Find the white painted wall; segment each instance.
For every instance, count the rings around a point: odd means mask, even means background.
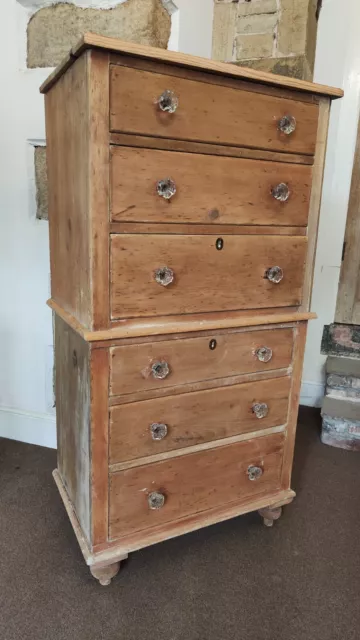
[[[360,0],[348,0],[344,3],[334,0],[323,0],[323,5],[320,15],[315,67],[314,81],[343,88],[345,92],[344,98],[333,102],[330,123],[317,249],[312,300],[312,308],[318,315],[318,320],[310,322],[305,357],[301,402],[313,406],[320,406],[324,390],[324,366],[326,357],[320,355],[320,348],[323,326],[334,321],[335,309],[350,186],[359,115],[360,93],[360,40],[359,36],[360,14]]]
[[[38,93],[38,86],[50,70],[27,70],[25,66],[25,31],[27,20],[27,11],[14,0],[8,0],[6,10],[2,11],[0,26],[0,76],[3,89],[0,102],[1,151],[0,158],[0,277],[1,302],[0,325],[0,435],[51,446],[55,446],[55,420],[52,408],[51,378],[52,358],[52,325],[50,311],[45,304],[49,291],[48,228],[47,222],[35,220],[35,204],[32,139],[44,139],[43,97]]]

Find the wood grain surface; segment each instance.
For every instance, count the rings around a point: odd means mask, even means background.
[[[211,337],[198,335],[197,337],[129,345],[110,348],[110,395],[122,395],[137,391],[152,390],[211,379],[219,379],[244,373],[250,373],[285,368],[291,364],[293,343],[293,328],[219,334],[215,331]],[[157,379],[152,375],[151,366],[155,361],[167,361],[169,368],[169,375],[163,379]],[[268,362],[260,362],[256,355],[256,349],[266,346],[272,350],[272,359]],[[216,340],[216,348],[210,349],[211,340]]]
[[[203,312],[290,306],[300,304],[301,300],[307,241],[306,237],[268,236],[226,236],[222,250],[216,250],[216,238],[207,236],[125,235],[111,234],[111,319],[195,313]],[[165,287],[155,281],[154,272],[166,266],[174,271],[174,282]],[[278,285],[271,282],[264,276],[270,266],[280,266],[284,272],[284,279]]]
[[[110,437],[109,458],[110,464],[153,455],[258,430],[286,424],[290,386],[290,377],[284,377],[261,381],[149,400],[110,408]],[[150,427],[154,423],[166,424],[168,434],[161,440],[153,440]],[[268,414],[263,418],[258,418],[253,410],[254,403],[265,403],[268,407]]]
[[[283,434],[275,434],[268,436],[184,456],[141,467],[130,468],[110,475],[110,538],[114,538],[144,529],[155,527],[170,521],[236,501],[240,503],[250,497],[254,498],[263,494],[275,492],[280,487],[281,464],[283,448]],[[150,492],[159,492],[165,495],[165,503],[162,508],[155,510],[149,509],[148,500]],[[250,465],[260,466],[263,471],[262,477],[250,482],[247,472]]]
[[[265,95],[202,83],[196,81],[113,65],[110,65],[110,131],[150,135],[169,138],[209,142],[299,153],[313,154],[315,150],[318,110],[316,105]],[[162,112],[154,102],[166,90],[172,90],[178,98],[179,105],[175,113]],[[278,128],[278,121],[289,113],[296,118],[296,130],[290,135],[282,134]]]
[[[310,166],[203,155],[123,147],[112,147],[111,160],[111,216],[113,221],[135,222],[225,224],[254,225],[307,226],[312,171]],[[169,178],[176,184],[176,193],[169,201],[157,194],[157,182]],[[287,184],[291,195],[285,203],[275,199],[271,190],[281,182]]]

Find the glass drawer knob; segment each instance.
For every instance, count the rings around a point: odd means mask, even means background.
[[[252,405],[252,410],[255,415],[258,419],[261,419],[267,416],[268,412],[268,405],[265,403],[256,403]]]
[[[152,364],[151,369],[153,377],[157,379],[164,379],[169,375],[170,371],[169,364],[165,361],[157,361]]]
[[[264,362],[269,362],[271,359],[273,354],[272,349],[265,346],[261,347],[259,347],[255,352],[255,354],[259,361]]]
[[[176,185],[174,181],[170,178],[164,178],[166,179],[159,180],[157,183],[157,194],[167,200],[169,200],[175,195],[176,191]]]
[[[296,120],[293,116],[289,115],[284,115],[278,122],[278,129],[283,133],[287,135],[291,134],[295,131],[296,127]]]
[[[152,439],[156,441],[161,440],[166,437],[166,436],[168,432],[168,428],[166,424],[162,423],[152,423],[150,426],[150,430]]]
[[[170,90],[165,90],[159,97],[156,101],[161,111],[170,113],[174,113],[178,107],[179,103],[178,98],[174,92]]]
[[[148,504],[150,509],[155,510],[159,509],[163,507],[165,503],[165,497],[162,493],[158,492],[151,492],[148,497]]]
[[[155,270],[154,275],[155,281],[159,284],[165,287],[169,285],[173,282],[174,278],[174,273],[172,269],[168,267],[164,266],[166,267],[161,267]]]
[[[271,193],[273,197],[277,200],[282,202],[286,202],[289,198],[290,194],[290,190],[287,184],[285,183],[281,183],[272,188]]]
[[[263,472],[262,468],[257,466],[251,465],[250,465],[247,470],[247,474],[249,478],[249,480],[254,481],[258,479],[262,476]]]
[[[274,266],[272,267],[271,267],[266,271],[265,276],[269,281],[276,284],[280,282],[283,278],[284,274],[282,269],[278,266]]]

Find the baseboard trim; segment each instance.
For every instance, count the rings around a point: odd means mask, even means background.
[[[301,386],[300,399],[300,404],[306,406],[317,407],[317,408],[321,407],[325,391],[325,386],[323,383],[315,382],[311,382],[303,381]]]
[[[50,448],[56,448],[57,444],[56,439],[56,424],[55,417],[50,414],[46,414],[23,411],[8,407],[0,407],[0,437],[11,439]]]

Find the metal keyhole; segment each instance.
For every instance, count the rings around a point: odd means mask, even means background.
[[[218,238],[216,241],[216,249],[218,250],[222,250],[223,248],[224,242],[222,238]]]
[[[216,348],[217,344],[217,343],[216,339],[211,339],[209,343],[209,346],[210,350],[214,350]]]

